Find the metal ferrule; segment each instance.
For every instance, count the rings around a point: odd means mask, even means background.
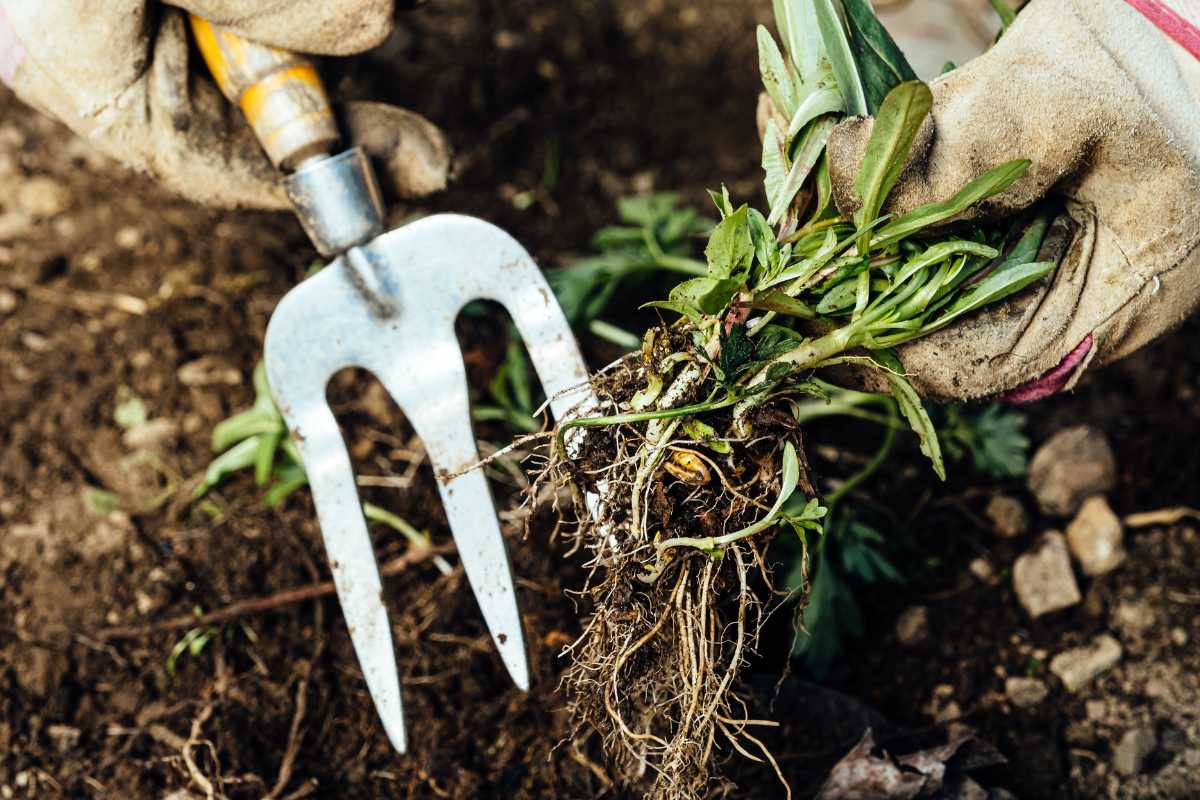
[[[384,231],[382,198],[377,181],[365,151],[359,146],[333,156],[310,159],[284,179],[284,186],[301,224],[319,252],[324,256],[336,256],[357,245],[366,243]]]

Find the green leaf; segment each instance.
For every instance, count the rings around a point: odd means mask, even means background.
[[[1007,29],[1015,20],[1016,14],[1006,0],[989,0],[992,6],[1000,18],[1001,24],[1001,32]]]
[[[749,266],[754,255],[754,247],[749,226],[748,206],[743,205],[736,211],[727,217],[714,228],[705,251],[709,270],[708,279],[728,279],[734,274]]]
[[[770,290],[756,296],[749,306],[756,310],[772,311],[777,313],[804,319],[812,319],[816,318],[816,312],[807,304],[790,296],[780,290]]]
[[[200,498],[228,475],[241,470],[254,466],[259,444],[259,436],[253,436],[243,440],[214,459],[207,467],[202,481],[194,491],[194,497]]]
[[[768,200],[768,213],[773,214],[776,202],[776,197],[780,197],[788,176],[789,169],[786,157],[784,140],[774,118],[768,120],[763,138],[762,147],[761,166],[764,172],[764,191]]]
[[[720,343],[717,365],[724,377],[724,382],[733,383],[749,364],[754,356],[754,346],[747,334],[745,324],[730,325],[728,332],[721,328],[719,337]]]
[[[965,253],[985,258],[994,258],[998,253],[997,249],[988,246],[967,240],[955,239],[934,244],[905,262],[893,280],[893,285],[898,286],[904,283],[914,274],[924,268],[938,263],[954,255]]]
[[[857,280],[843,280],[832,287],[820,300],[816,309],[818,315],[833,315],[850,309],[855,303],[857,291]]]
[[[856,60],[839,11],[835,6],[836,0],[812,0],[818,29],[834,75],[842,95],[845,100],[847,114],[857,116],[868,115],[869,109]]]
[[[701,321],[703,317],[702,311],[695,305],[688,302],[672,300],[662,300],[658,301],[650,301],[639,306],[640,309],[655,308],[660,308],[678,313],[687,318],[691,321],[697,323]],[[698,280],[707,280],[705,279],[695,279]]]
[[[623,221],[641,226],[651,226],[669,214],[675,209],[679,196],[675,193],[665,193],[654,193],[638,196],[628,196],[617,199],[617,207],[618,215]]]
[[[734,212],[733,211],[729,192],[727,186],[722,184],[721,192],[718,193],[712,190],[708,190],[708,194],[720,213],[722,220]]]
[[[793,140],[809,122],[825,114],[843,114],[845,107],[845,102],[840,92],[832,88],[818,88],[802,100],[791,117],[788,128],[784,135],[783,140],[788,143]]]
[[[760,70],[763,86],[774,104],[777,111],[786,118],[791,117],[796,111],[799,104],[798,91],[786,62],[774,39],[764,26],[759,25],[756,32],[758,45]]]
[[[901,174],[918,131],[932,105],[932,95],[928,86],[919,81],[907,81],[890,91],[879,110],[853,187],[863,204],[855,214],[855,222],[860,229],[874,222],[888,195]],[[865,254],[868,250],[870,235],[864,232],[859,239],[859,252]]]
[[[769,324],[763,327],[755,338],[754,358],[759,361],[767,361],[792,350],[806,338],[799,332],[784,326]]]
[[[689,417],[684,419],[681,426],[689,438],[704,445],[715,452],[722,454],[728,454],[732,452],[732,446],[727,442],[719,439],[715,428],[694,417]]]
[[[1006,189],[1026,172],[1031,162],[1026,159],[1017,159],[995,167],[967,184],[948,200],[924,205],[912,210],[880,229],[870,242],[873,249],[882,248],[899,241],[931,225],[942,222],[964,211],[973,205]]]
[[[929,458],[936,474],[942,480],[946,480],[946,471],[937,432],[920,397],[904,375],[902,364],[891,351],[882,350],[872,353],[873,357],[883,366],[882,373],[885,377],[899,409],[919,438],[921,452]]]
[[[275,466],[275,460],[282,437],[282,431],[273,431],[259,436],[254,458],[254,472],[256,485],[261,487],[266,485],[269,481]]]
[[[842,0],[851,42],[863,87],[869,113],[876,114],[890,91],[904,82],[916,80],[917,76],[899,48],[875,15],[869,0]]]
[[[925,330],[929,331],[936,330],[956,319],[986,305],[997,302],[1021,290],[1052,272],[1056,266],[1056,262],[1032,262],[994,271],[968,289],[948,307],[942,316]]]
[[[801,138],[801,142],[784,182],[769,198],[770,215],[767,221],[772,225],[778,224],[784,217],[804,182],[822,155],[830,134],[837,123],[837,118],[833,115],[825,115],[814,120]]]

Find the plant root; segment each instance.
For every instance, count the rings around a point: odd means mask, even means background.
[[[722,434],[697,442],[681,418],[589,427],[582,448],[569,460],[558,450],[548,453],[528,497],[560,496],[545,487],[570,487],[579,519],[560,523],[572,553],[586,554],[589,577],[580,594],[588,610],[582,635],[563,652],[569,662],[563,680],[575,729],[569,747],[581,752],[587,742],[598,741],[616,783],[654,798],[699,798],[728,790],[716,767],[733,754],[778,765],[748,728],[769,723],[748,719],[738,677],[756,646],[766,609],[760,596],[772,596],[762,551],[774,530],[734,541],[715,551],[678,546],[661,551],[655,544],[669,539],[715,537],[744,528],[767,514],[780,491],[779,463],[786,442],[803,452],[799,429],[767,403],[754,411],[754,438],[740,438],[734,434],[732,408],[703,418]],[[655,352],[631,355],[593,381],[604,408],[624,410],[653,377],[669,385],[656,408],[675,408],[696,402],[709,371],[690,362],[673,379],[652,367],[687,346],[672,339],[676,332],[659,328]],[[599,520],[588,515],[581,497],[603,481],[608,485]],[[802,468],[801,488],[814,495],[806,468]]]

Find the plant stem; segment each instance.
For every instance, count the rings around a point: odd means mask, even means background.
[[[587,324],[589,332],[601,339],[610,342],[630,351],[638,349],[641,345],[641,339],[634,334],[610,323],[595,318]]]
[[[860,485],[879,469],[886,462],[894,443],[896,432],[896,426],[888,425],[884,429],[884,434],[880,447],[870,462],[844,482],[841,486],[829,493],[826,497],[826,507],[831,510],[839,500]],[[887,403],[887,414],[893,421],[897,421],[897,413],[893,403]]]

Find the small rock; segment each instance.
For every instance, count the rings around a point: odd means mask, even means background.
[[[1131,776],[1139,774],[1144,767],[1146,758],[1153,752],[1157,745],[1157,738],[1153,729],[1141,728],[1127,731],[1115,747],[1113,753],[1113,767],[1120,775]]]
[[[1090,646],[1074,648],[1059,653],[1050,661],[1050,670],[1061,680],[1069,692],[1076,692],[1095,678],[1113,667],[1122,658],[1122,648],[1115,638],[1107,634],[1102,634],[1096,638]]]
[[[993,577],[994,571],[990,563],[985,558],[976,558],[969,563],[968,568],[972,575],[981,581],[987,581]]]
[[[71,195],[67,188],[51,178],[39,175],[18,186],[15,206],[34,219],[48,219],[66,210],[71,202]]]
[[[1144,600],[1122,600],[1117,606],[1113,614],[1113,626],[1127,638],[1139,637],[1155,625],[1156,615],[1152,606]]]
[[[1076,426],[1059,431],[1039,448],[1030,463],[1028,485],[1042,511],[1049,515],[1066,517],[1073,514],[1087,497],[1109,491],[1116,484],[1116,462],[1111,448],[1103,432],[1089,426]]]
[[[1049,531],[1027,552],[1016,559],[1013,568],[1013,587],[1021,604],[1032,618],[1036,618],[1042,615],[1078,604],[1082,598],[1072,570],[1065,540],[1062,534],[1056,531]]]
[[[216,356],[205,356],[180,366],[177,372],[178,379],[184,386],[237,385],[242,382],[241,372]]]
[[[15,311],[19,303],[19,298],[17,294],[11,290],[7,289],[0,289],[0,315],[7,315]]]
[[[125,447],[134,451],[146,451],[159,452],[174,442],[178,435],[178,425],[172,420],[168,418],[157,418],[140,424],[125,431],[122,437],[122,442]]]
[[[136,227],[130,226],[126,226],[119,229],[115,236],[115,241],[119,248],[129,250],[135,250],[142,241],[142,234]]]
[[[1182,756],[1182,759],[1185,765],[1195,768],[1200,766],[1200,748],[1194,748],[1185,751]]]
[[[1161,677],[1156,676],[1148,679],[1143,690],[1143,694],[1148,698],[1159,701],[1170,701],[1174,695],[1170,683]]]
[[[1103,700],[1097,699],[1086,701],[1085,706],[1086,716],[1089,721],[1096,722],[1102,720],[1107,714],[1107,703]]]
[[[30,232],[34,224],[32,218],[26,213],[19,211],[8,211],[0,215],[0,240],[9,240],[21,238]]]
[[[1014,705],[1020,708],[1030,708],[1039,704],[1048,696],[1049,691],[1044,682],[1036,678],[1018,677],[1011,677],[1006,680],[1005,689],[1008,700]]]
[[[1092,576],[1103,574],[1113,570],[1125,560],[1126,554],[1122,541],[1122,524],[1102,495],[1095,495],[1085,500],[1076,515],[1067,528],[1066,535],[1071,552],[1079,562],[1085,574]]]
[[[70,750],[78,743],[81,733],[79,729],[71,726],[59,724],[52,724],[47,727],[46,732],[49,738],[54,741],[56,747],[60,753],[64,753]]]
[[[1177,627],[1171,629],[1170,635],[1172,643],[1178,647],[1182,647],[1187,645],[1189,641],[1189,637],[1187,633],[1183,628]]]
[[[996,534],[1004,538],[1016,538],[1026,533],[1028,526],[1028,515],[1023,504],[1015,498],[1003,495],[995,495],[989,501],[984,512],[992,523]]]
[[[927,606],[911,606],[901,613],[897,620],[895,628],[897,640],[901,645],[910,647],[920,644],[928,639],[929,616]]]

